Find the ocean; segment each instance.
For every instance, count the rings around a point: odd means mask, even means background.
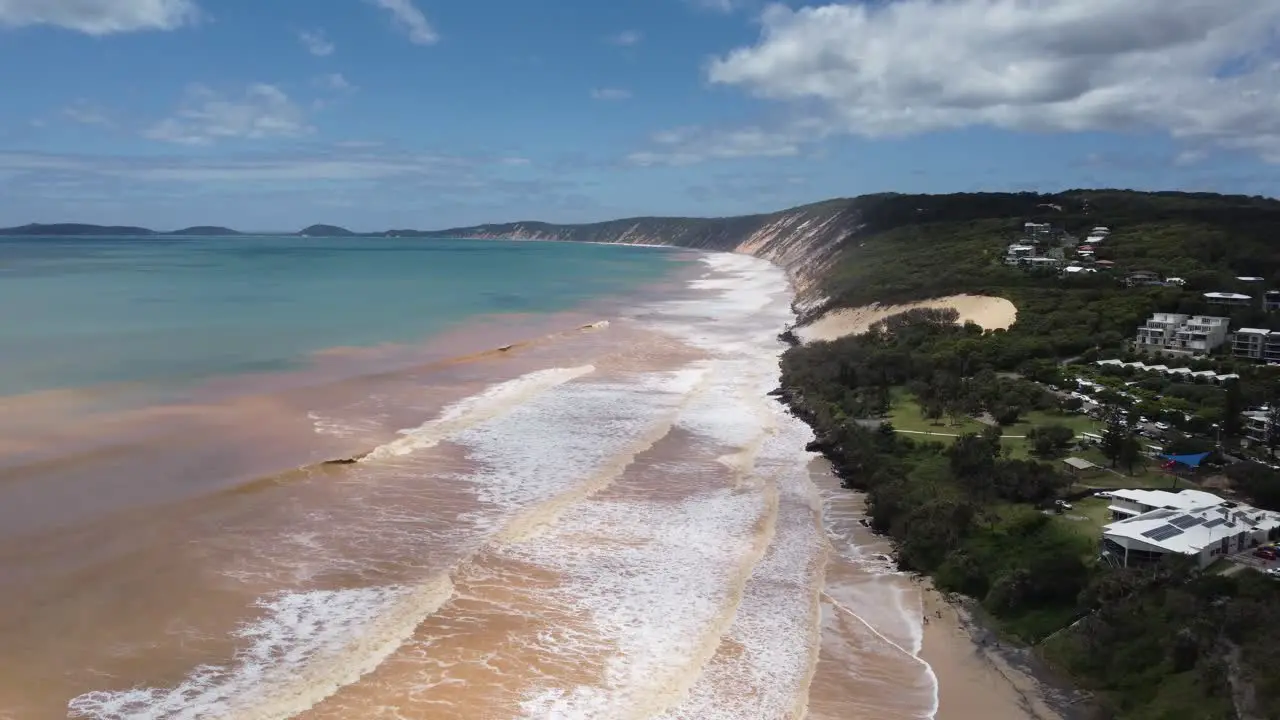
[[[937,681],[920,655],[922,612],[905,579],[860,527],[861,507],[806,447],[812,432],[767,395],[778,383],[779,333],[792,319],[790,285],[781,269],[753,257],[650,248],[538,242],[245,238],[6,238],[0,247],[0,718],[191,719],[359,718],[756,719],[931,718],[937,709]]]

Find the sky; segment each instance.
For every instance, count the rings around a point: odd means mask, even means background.
[[[39,222],[135,224],[164,230],[210,223],[245,230],[291,230],[322,221],[362,230],[447,227],[521,220],[584,222],[640,215],[718,216],[770,211],[823,199],[877,192],[1050,191],[1083,187],[1198,190],[1275,196],[1280,172],[1280,0],[864,0],[830,3],[680,0],[0,0],[0,226]]]

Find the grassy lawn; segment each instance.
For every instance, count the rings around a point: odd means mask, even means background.
[[[1021,422],[1005,427],[1005,435],[1025,435],[1033,426],[1050,425],[1062,425],[1071,429],[1078,435],[1087,432],[1101,434],[1104,428],[1103,424],[1084,414],[1071,414],[1052,411],[1034,411],[1024,415]]]
[[[944,434],[942,437],[930,438],[943,442],[950,442],[951,438],[945,436],[981,432],[985,426],[977,421],[966,417],[958,424],[952,424],[950,418],[944,417],[934,422],[924,417],[918,403],[902,388],[893,388],[892,405],[887,419],[895,429],[912,433]]]

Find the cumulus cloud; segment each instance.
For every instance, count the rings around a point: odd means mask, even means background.
[[[20,27],[39,25],[49,25],[97,36],[145,30],[171,30],[198,21],[199,11],[193,0],[0,0],[0,26]]]
[[[876,4],[833,4],[794,10],[782,5],[771,5],[761,16],[762,32],[758,42],[713,59],[707,69],[711,82],[743,88],[757,97],[798,104],[835,129],[870,137],[893,136],[980,125],[1016,130],[1048,132],[1160,130],[1176,138],[1253,151],[1280,163],[1280,61],[1275,40],[1280,24],[1280,3],[1237,0],[894,0]]]
[[[632,93],[626,89],[618,88],[596,88],[591,91],[591,98],[598,100],[613,101],[626,100],[632,98]]]
[[[312,131],[301,108],[276,86],[259,83],[251,85],[237,96],[227,96],[201,85],[191,86],[181,107],[175,115],[159,122],[144,132],[145,137],[160,141],[191,145],[208,145],[224,139],[255,139],[300,137]]]
[[[422,11],[415,6],[411,0],[368,0],[374,4],[390,12],[397,25],[406,31],[411,42],[421,45],[433,44],[439,40],[439,36]]]
[[[298,32],[298,39],[310,54],[320,57],[329,56],[335,51],[336,47],[327,37],[324,31],[319,29],[315,30],[303,30]]]

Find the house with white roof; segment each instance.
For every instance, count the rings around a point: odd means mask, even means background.
[[[1226,292],[1206,292],[1203,296],[1208,304],[1228,306],[1246,306],[1252,303],[1252,296],[1240,293]]]
[[[1170,553],[1192,558],[1198,567],[1204,568],[1220,557],[1243,552],[1260,544],[1280,539],[1280,514],[1226,501],[1209,493],[1185,490],[1178,493],[1162,493],[1179,496],[1190,493],[1211,498],[1207,503],[1162,507],[1111,523],[1103,528],[1101,548],[1103,558],[1117,566],[1138,566],[1158,562]],[[1163,491],[1115,491],[1123,493]]]
[[[1268,363],[1280,363],[1280,331],[1275,331],[1259,328],[1243,328],[1235,332],[1232,348],[1233,354],[1237,357],[1252,359]]]
[[[1158,490],[1129,489],[1112,491],[1108,509],[1113,520],[1122,520],[1134,517],[1160,509],[1181,509],[1220,504],[1225,501],[1215,495],[1201,491],[1188,489],[1177,492]]]

